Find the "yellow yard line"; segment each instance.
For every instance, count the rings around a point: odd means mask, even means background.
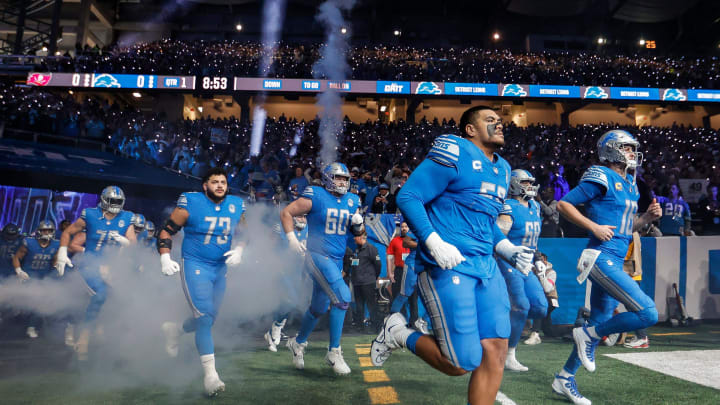
[[[692,335],[696,334],[693,332],[673,332],[669,333],[659,333],[649,334],[652,336],[677,336]]]
[[[387,386],[383,387],[369,388],[368,391],[370,398],[372,404],[395,404],[400,402],[397,393],[393,387]]]
[[[389,382],[390,380],[384,370],[380,369],[374,369],[372,370],[363,370],[362,372],[364,377],[364,381],[368,383],[383,382]]]

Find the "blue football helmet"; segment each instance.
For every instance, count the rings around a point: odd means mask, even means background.
[[[530,200],[536,196],[539,186],[535,185],[535,179],[530,172],[522,169],[516,169],[511,171],[511,176],[509,188],[509,196],[519,196],[526,200]]]
[[[615,129],[604,133],[597,142],[598,154],[600,162],[617,163],[625,165],[626,169],[634,169],[641,165],[643,156],[641,152],[638,151],[639,143],[630,133],[624,130]],[[633,160],[628,157],[629,152],[624,151],[626,147],[632,147]]]
[[[55,237],[55,233],[56,229],[55,225],[52,221],[46,220],[42,220],[39,224],[35,232],[37,239],[45,241],[51,240]]]
[[[322,172],[322,179],[323,185],[327,191],[341,195],[343,195],[347,193],[349,185],[350,173],[346,165],[337,162],[326,165]]]
[[[125,198],[123,191],[119,187],[115,186],[107,186],[102,192],[100,198],[100,208],[104,211],[108,212],[112,214],[117,214],[123,209]]]
[[[156,230],[153,222],[148,220],[147,222],[146,220],[145,229],[147,230],[148,234],[148,235],[152,237],[155,233]]]
[[[139,233],[143,232],[146,228],[146,220],[143,214],[135,213],[131,219],[131,223],[134,227],[135,233]]]

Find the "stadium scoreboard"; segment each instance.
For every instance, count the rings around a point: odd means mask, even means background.
[[[204,76],[181,76],[93,73],[50,73],[30,72],[26,82],[30,86],[47,87],[121,89],[145,89],[180,90],[191,91],[196,90],[230,92],[234,91],[316,93],[330,90],[346,93],[388,95],[457,96],[520,98],[580,99],[602,101],[615,100],[644,101],[699,102],[720,102],[720,90],[703,89],[645,88],[602,86],[576,86],[504,83],[468,83],[440,82],[344,80],[340,81],[317,79]]]
[[[29,74],[26,84],[41,87],[68,87],[134,89],[163,89],[186,90],[194,90],[196,83],[196,76],[190,76],[144,75],[128,74],[84,73],[36,73],[34,72]]]

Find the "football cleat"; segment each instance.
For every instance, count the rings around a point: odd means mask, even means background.
[[[37,334],[36,328],[31,326],[26,329],[26,335],[32,339],[34,339],[38,337],[38,332]]]
[[[291,352],[293,356],[292,361],[296,369],[300,370],[304,370],[304,351],[307,346],[307,342],[301,343],[297,343],[296,338],[298,337],[295,337],[288,339],[286,345]]]
[[[576,405],[591,405],[591,401],[580,394],[577,387],[577,384],[573,376],[567,377],[556,375],[552,385],[552,391],[555,393],[564,397]]]
[[[430,334],[428,327],[428,323],[423,319],[419,318],[414,322],[414,326],[417,331],[426,335]]]
[[[383,327],[378,336],[373,341],[371,347],[371,361],[374,366],[379,367],[383,365],[386,360],[390,357],[392,351],[402,347],[401,342],[396,341],[394,334],[401,330],[409,329],[406,325],[407,323],[404,317],[401,313],[397,312],[386,317],[384,321]]]
[[[346,375],[351,373],[351,369],[349,367],[346,363],[343,357],[341,347],[336,347],[338,348],[333,348],[328,351],[325,358],[326,363],[332,367],[334,372],[338,375]]]
[[[614,333],[607,336],[602,339],[603,344],[610,347],[614,346],[617,342],[620,335],[620,333]]]
[[[171,357],[177,357],[179,349],[179,339],[180,335],[179,330],[179,324],[172,322],[164,322],[162,325],[162,330],[165,336],[165,347],[167,354]]]
[[[218,373],[210,373],[204,376],[204,386],[205,392],[209,397],[216,396],[220,392],[225,391],[225,386],[224,382],[220,380]]]
[[[541,343],[542,341],[540,337],[538,332],[532,332],[528,338],[524,342],[524,344],[529,345],[536,345]]]
[[[628,348],[639,349],[644,349],[649,347],[649,340],[647,337],[640,339],[636,337],[624,343],[624,347]]]
[[[268,344],[268,350],[272,352],[277,352],[277,345],[272,338],[270,332],[267,332],[263,335],[265,340]]]
[[[520,363],[519,362],[515,357],[515,356],[508,353],[508,354],[505,361],[505,369],[512,371],[522,372],[527,371],[528,371],[528,367],[525,366]]]
[[[279,344],[281,340],[282,328],[285,326],[287,319],[285,319],[279,323],[275,322],[273,322],[271,326],[270,335],[275,346]]]
[[[590,372],[594,372],[596,367],[595,364],[595,350],[600,340],[592,338],[589,334],[586,326],[573,328],[573,338],[575,342],[579,359],[586,370]]]

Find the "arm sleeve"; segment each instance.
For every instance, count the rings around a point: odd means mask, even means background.
[[[456,176],[458,172],[456,166],[445,166],[428,159],[425,159],[412,174],[397,196],[396,202],[414,234],[420,239],[423,243],[434,230],[431,224],[425,208],[426,204],[430,202],[442,193]]]
[[[188,209],[188,202],[187,195],[184,193],[182,193],[178,199],[177,203],[177,207],[180,208],[182,208],[186,210]]]
[[[574,206],[580,205],[599,197],[604,196],[605,190],[599,183],[585,181],[578,184],[578,185],[562,198],[562,201],[568,202]]]

